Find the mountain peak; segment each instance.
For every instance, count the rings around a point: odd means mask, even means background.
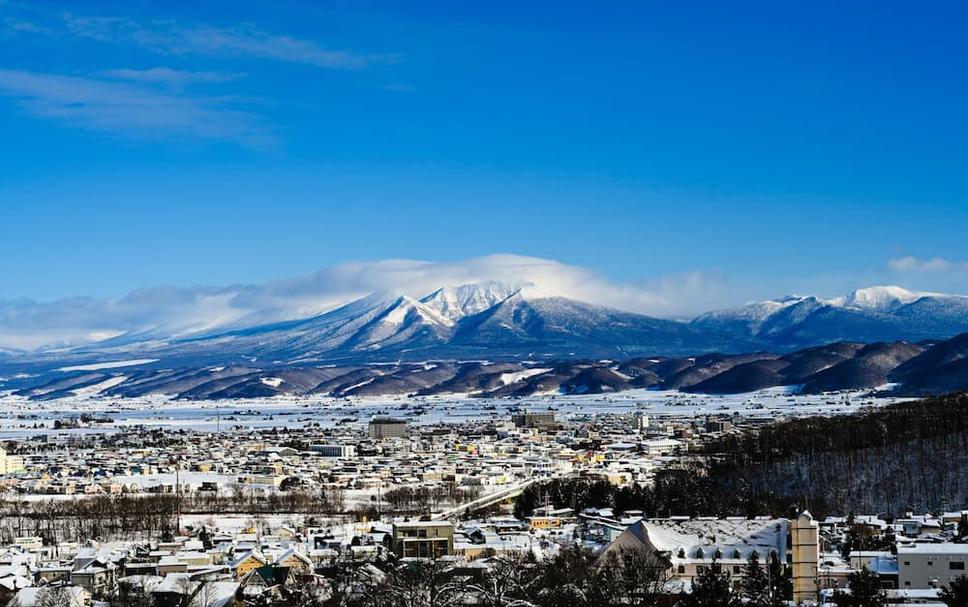
[[[892,285],[884,286],[874,286],[855,290],[845,296],[832,299],[827,302],[835,306],[880,311],[916,301],[927,295],[933,294],[910,291],[901,287]]]
[[[454,287],[443,287],[420,299],[420,303],[435,311],[439,315],[452,321],[481,312],[508,298],[517,291],[518,287],[509,284],[496,281],[466,284]]]

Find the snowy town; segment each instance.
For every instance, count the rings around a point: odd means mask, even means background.
[[[711,589],[717,575],[748,605],[826,604],[865,585],[891,604],[942,604],[941,595],[964,574],[968,551],[968,511],[907,512],[895,517],[846,512],[816,518],[806,509],[781,516],[694,516],[678,511],[649,517],[642,510],[595,505],[576,509],[563,502],[563,491],[615,491],[654,486],[657,474],[689,463],[703,443],[758,430],[768,422],[759,411],[685,414],[599,413],[563,418],[548,406],[474,421],[413,424],[403,417],[374,416],[364,423],[233,429],[219,432],[142,427],[122,432],[77,432],[82,422],[65,421],[22,440],[8,440],[0,456],[3,549],[0,558],[0,600],[14,607],[41,605],[124,605],[214,607],[253,605],[430,605],[683,604]],[[582,579],[568,594],[548,577],[564,566]],[[623,579],[629,591],[606,600],[597,594],[614,588]]]

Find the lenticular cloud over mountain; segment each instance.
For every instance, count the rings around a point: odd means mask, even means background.
[[[45,302],[29,300],[0,300],[0,347],[18,349],[89,343],[126,335],[139,339],[183,337],[219,329],[229,329],[311,316],[372,293],[396,294],[419,298],[445,287],[454,288],[469,284],[498,283],[514,290],[523,288],[532,295],[564,297],[634,312],[666,316],[700,311],[680,307],[687,295],[699,306],[710,300],[702,295],[707,283],[697,274],[640,285],[609,281],[593,271],[549,259],[507,254],[499,254],[452,262],[439,262],[399,259],[348,262],[332,266],[310,275],[279,280],[259,285],[245,285],[141,288],[117,298],[74,297]]]

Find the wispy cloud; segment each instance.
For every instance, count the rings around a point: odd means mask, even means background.
[[[191,71],[179,70],[166,67],[155,67],[146,69],[134,69],[126,68],[100,71],[97,75],[103,78],[134,82],[164,84],[175,86],[184,86],[193,84],[220,83],[235,81],[244,78],[245,74],[235,73],[228,73],[205,71]]]
[[[232,98],[204,96],[160,89],[145,82],[123,82],[85,76],[72,76],[20,70],[0,70],[0,94],[13,99],[30,114],[98,132],[133,138],[192,140],[227,140],[248,145],[264,145],[271,142],[271,137],[252,115],[238,108]]]
[[[695,307],[710,305],[723,294],[721,281],[698,273],[642,284],[620,283],[605,278],[589,269],[542,258],[504,254],[450,262],[434,262],[400,259],[351,262],[328,267],[313,274],[256,285],[148,288],[136,290],[121,298],[104,299],[80,297],[44,302],[25,300],[0,300],[0,346],[30,348],[51,344],[83,343],[130,332],[158,330],[164,334],[190,335],[206,330],[261,323],[312,315],[370,293],[390,291],[420,297],[440,287],[492,281],[526,286],[538,295],[561,296],[637,312],[666,316],[689,314],[700,311]]]
[[[395,63],[401,59],[397,54],[370,54],[344,50],[329,49],[312,40],[266,32],[251,24],[245,24],[223,27],[200,24],[186,24],[171,20],[142,22],[123,17],[84,17],[67,14],[64,18],[69,31],[78,36],[106,42],[123,42],[132,43],[157,53],[169,55],[201,55],[255,59],[305,64],[329,69],[358,69],[377,64]]]
[[[187,70],[164,66],[86,66],[83,71],[69,74],[22,68],[0,70],[0,95],[13,99],[28,113],[76,127],[129,138],[207,141],[221,140],[262,147],[276,143],[250,99],[214,92],[217,86],[244,78],[247,74],[208,70]],[[89,39],[117,45],[119,49],[130,50],[135,47],[169,57],[201,57],[294,63],[329,69],[352,70],[399,61],[399,55],[327,48],[313,40],[265,31],[254,24],[216,25],[168,20],[137,20],[126,17],[82,16],[69,13],[54,14],[46,10],[19,3],[0,17],[0,34],[43,36],[58,44],[74,39]]]
[[[887,267],[896,272],[937,272],[968,271],[968,261],[956,261],[950,260],[940,257],[936,257],[929,259],[923,259],[912,256],[890,259]]]

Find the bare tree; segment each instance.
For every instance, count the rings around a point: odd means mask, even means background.
[[[35,603],[36,607],[79,607],[79,603],[74,594],[67,586],[47,586],[38,591]]]
[[[502,557],[491,560],[487,569],[481,579],[467,583],[467,592],[485,607],[536,607],[531,598],[537,586],[535,571],[537,564],[533,558],[521,557]]]
[[[452,562],[440,560],[392,560],[385,562],[381,568],[382,579],[364,589],[363,604],[375,607],[455,607],[461,605],[467,592],[466,580],[458,574]]]

